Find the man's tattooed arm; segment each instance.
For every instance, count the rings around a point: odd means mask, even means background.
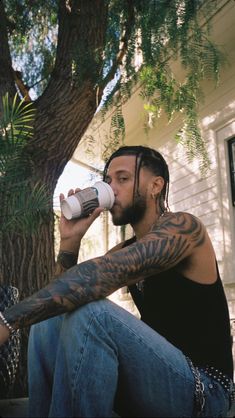
[[[114,253],[109,253],[104,256],[89,260],[73,267],[54,280],[47,286],[18,304],[6,310],[3,315],[13,328],[21,328],[59,314],[73,310],[91,301],[104,298],[123,286],[132,284],[140,280],[153,275],[177,265],[183,260],[191,255],[196,247],[203,245],[206,234],[205,229],[199,220],[191,215],[183,213],[169,214],[164,217],[152,228],[151,232],[138,241]]]
[[[60,250],[58,254],[57,259],[55,266],[54,277],[58,277],[59,276],[67,270],[72,267],[76,265],[77,263],[78,256],[77,253],[70,251]]]

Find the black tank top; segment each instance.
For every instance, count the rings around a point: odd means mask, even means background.
[[[233,378],[233,370],[232,347],[228,307],[222,283],[218,272],[217,281],[213,284],[200,284],[186,278],[173,268],[144,280],[141,291],[136,285],[129,286],[129,289],[143,321],[163,336],[192,360],[195,365],[202,367],[209,366],[213,366],[228,376]]]

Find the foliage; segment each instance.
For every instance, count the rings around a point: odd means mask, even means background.
[[[135,30],[137,34],[135,41],[136,51],[131,50],[131,55],[125,68],[126,74],[121,74],[116,88],[111,91],[103,108],[103,116],[111,105],[117,107],[112,116],[109,138],[113,149],[117,148],[117,137],[123,141],[124,128],[123,127],[122,106],[130,96],[133,86],[138,84],[140,88],[140,95],[143,99],[146,116],[145,129],[147,133],[164,111],[170,121],[179,113],[182,118],[182,127],[176,134],[175,138],[185,146],[190,161],[197,156],[199,160],[202,174],[206,173],[210,165],[206,144],[201,135],[198,119],[198,105],[203,99],[202,81],[212,79],[217,84],[219,80],[220,67],[226,60],[223,54],[210,39],[210,22],[208,18],[202,26],[202,21],[212,10],[212,5],[217,2],[205,2],[202,9],[200,1],[173,1],[167,2],[163,0],[158,2],[139,2],[139,14],[136,18]],[[141,64],[138,69],[133,66],[134,55],[138,50],[141,57]],[[181,66],[181,76],[184,72],[184,80],[179,80],[174,69],[177,61]],[[108,145],[104,149],[104,158],[107,156]]]
[[[58,5],[56,0],[42,1],[34,2],[30,0],[8,0],[5,4],[8,19],[7,21],[12,60],[15,67],[22,71],[23,76],[23,80],[28,87],[34,89],[34,95],[40,95],[47,85],[54,63],[55,59],[57,36],[58,29],[57,22]]]
[[[88,74],[95,88],[102,91],[106,88],[103,98],[103,113],[112,106],[116,107],[112,117],[110,134],[108,140],[104,145],[104,157],[125,140],[125,123],[122,113],[122,106],[130,95],[134,85],[138,84],[141,88],[140,94],[143,99],[146,116],[146,131],[157,120],[164,110],[170,121],[179,111],[182,116],[182,128],[177,134],[177,138],[185,145],[190,158],[199,157],[204,168],[208,167],[209,163],[205,142],[201,136],[197,116],[198,102],[203,99],[201,80],[214,78],[218,82],[220,66],[224,59],[221,53],[210,39],[210,15],[216,5],[216,0],[203,2],[199,0],[104,0],[107,7],[107,20],[99,23],[105,27],[105,40],[102,51],[98,48],[90,49],[88,39],[79,32],[75,35],[76,40],[71,47],[72,60],[71,65],[72,83],[82,85]],[[59,5],[64,2],[54,0],[33,2],[29,0],[7,0],[6,5],[8,20],[8,29],[13,62],[18,66],[20,61],[24,83],[30,87],[34,86],[34,94],[39,97],[47,86],[54,68],[57,42],[58,18]],[[174,69],[176,61],[181,62],[184,79],[178,81]],[[80,21],[81,31],[89,30],[89,15]],[[68,8],[78,7],[84,2],[76,0],[65,2]],[[110,85],[115,76],[117,80]],[[97,107],[101,100],[97,99]],[[138,56],[140,62],[135,62]]]
[[[14,231],[19,233],[23,231],[31,232],[36,228],[39,221],[39,215],[48,210],[49,202],[45,187],[38,182],[32,186],[32,170],[30,158],[24,152],[25,147],[29,139],[33,134],[32,124],[35,112],[32,104],[25,104],[24,100],[18,101],[16,95],[11,105],[8,95],[3,97],[3,115],[0,124],[0,187],[1,209],[0,232],[9,231]]]

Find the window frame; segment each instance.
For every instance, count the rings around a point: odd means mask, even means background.
[[[228,140],[228,149],[229,163],[230,181],[231,189],[231,193],[232,203],[234,207],[235,205],[235,137],[234,137]]]

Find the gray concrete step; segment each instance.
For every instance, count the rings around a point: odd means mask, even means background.
[[[28,418],[28,398],[20,398],[16,399],[8,399],[0,400],[0,418]],[[114,411],[111,418],[120,418]],[[42,418],[46,418],[44,417],[39,417]]]
[[[28,416],[28,398],[19,398],[17,399],[6,399],[0,400],[0,418],[27,418]]]

